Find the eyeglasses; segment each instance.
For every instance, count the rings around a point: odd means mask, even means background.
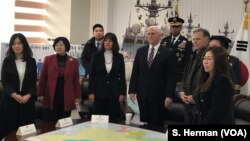
[[[211,61],[215,59],[212,57],[202,57],[202,60],[205,61]]]

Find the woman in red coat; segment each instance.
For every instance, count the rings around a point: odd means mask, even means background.
[[[43,111],[43,117],[45,121],[56,121],[62,118],[69,117],[71,113],[71,110],[75,108],[75,103],[80,103],[80,89],[79,78],[78,63],[76,59],[66,54],[70,49],[70,44],[67,38],[63,37],[59,37],[54,40],[53,47],[56,53],[56,54],[45,57],[42,68],[41,74],[39,79],[38,92],[38,100],[42,101],[44,110]]]

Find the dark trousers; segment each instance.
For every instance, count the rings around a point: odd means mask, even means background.
[[[147,122],[149,124],[158,125],[156,126],[164,127],[164,115],[165,111],[164,106],[164,101],[160,102],[152,101],[148,98],[143,99],[145,100],[138,100],[139,109],[140,113],[140,121],[145,122]]]
[[[110,119],[113,120],[118,120],[120,117],[121,110],[120,109],[120,104],[118,100],[119,99],[113,99],[105,98],[103,99],[99,98],[95,98],[94,105],[94,113],[96,114],[105,115],[109,115]]]
[[[64,78],[62,77],[58,77],[57,82],[55,95],[54,100],[53,106],[53,110],[49,109],[43,109],[43,120],[49,122],[54,122],[60,119],[68,117],[71,115],[71,111],[65,111],[64,104]]]
[[[25,104],[20,104],[16,102],[13,98],[10,98],[6,96],[2,101],[0,107],[0,139],[4,137],[11,132],[18,129],[18,127],[34,123],[35,111],[35,106],[34,99],[32,98]]]

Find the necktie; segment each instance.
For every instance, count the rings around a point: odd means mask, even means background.
[[[174,37],[171,42],[172,47],[174,45],[175,37]]]
[[[154,47],[152,47],[148,57],[148,65],[150,68],[153,62],[154,56]]]
[[[98,42],[97,41],[96,45],[98,52],[100,49],[100,43]]]

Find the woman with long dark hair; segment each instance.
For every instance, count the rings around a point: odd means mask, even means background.
[[[24,35],[20,33],[16,33],[10,38],[9,47],[6,53],[6,56],[2,64],[1,79],[3,87],[3,95],[0,107],[0,138],[10,132],[16,130],[19,126],[23,126],[28,124],[32,124],[34,121],[35,109],[36,89],[37,73],[36,60],[32,57],[33,53]]]
[[[234,92],[233,83],[231,79],[229,64],[227,58],[227,56],[223,48],[210,48],[205,51],[202,60],[202,67],[200,71],[200,74],[198,78],[198,85],[197,89],[198,95],[196,103],[199,107],[200,111],[199,116],[200,116],[198,124],[235,124],[234,116],[233,103],[233,98]]]

